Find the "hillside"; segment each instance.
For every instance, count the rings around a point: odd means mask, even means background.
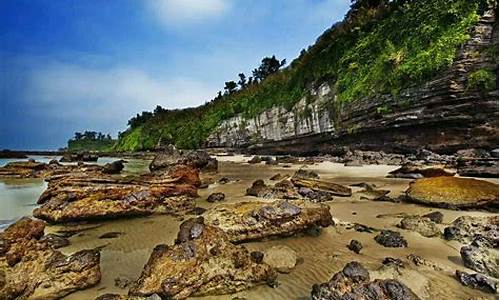
[[[285,68],[256,83],[249,84],[234,92],[220,95],[203,106],[178,110],[168,110],[157,108],[153,113],[144,113],[132,119],[127,130],[120,135],[114,149],[118,151],[134,151],[154,148],[159,143],[172,143],[181,148],[196,148],[207,144],[211,146],[246,146],[297,138],[304,134],[335,133],[338,137],[360,133],[363,126],[404,106],[403,96],[412,90],[414,96],[406,101],[425,101],[420,92],[427,90],[445,89],[445,86],[427,86],[431,81],[448,76],[450,70],[463,53],[464,44],[471,39],[475,27],[491,5],[497,8],[498,1],[478,0],[433,0],[407,1],[361,0],[353,3],[343,21],[335,24],[318,38],[316,42]],[[467,67],[467,72],[461,83],[464,94],[479,93],[476,98],[498,89],[497,71],[498,67],[498,40],[488,38],[488,42],[477,46],[467,57],[473,55],[481,60],[471,68]],[[263,114],[269,115],[271,111],[285,117],[275,123],[282,123],[283,129],[273,127],[271,131],[278,132],[277,136],[268,134],[259,126]],[[313,115],[328,118],[328,122],[316,122],[329,125],[328,130],[314,130],[311,120]],[[344,124],[342,120],[356,115],[357,110],[364,111],[369,118],[355,118]],[[242,135],[243,141],[236,144],[226,141]],[[293,132],[289,135],[281,136],[280,132],[288,128]],[[319,103],[321,107],[315,113],[313,105]],[[491,26],[497,28],[497,16]],[[308,129],[301,131],[301,121]]]

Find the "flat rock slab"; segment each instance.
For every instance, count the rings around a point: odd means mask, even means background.
[[[61,253],[50,243],[50,239],[44,239],[44,222],[27,218],[23,218],[10,226],[0,234],[0,239],[2,246],[0,250],[0,299],[59,299],[75,291],[90,287],[98,283],[101,279],[100,266],[100,254],[98,250],[83,250],[68,256]]]
[[[268,249],[264,251],[263,262],[266,263],[272,267],[277,271],[281,273],[290,273],[297,263],[297,258],[298,260],[297,254],[294,250],[287,246],[279,245],[280,246],[275,246]]]
[[[438,207],[457,209],[483,208],[494,209],[498,209],[498,185],[485,181],[467,178],[447,177],[438,177],[418,179],[410,184],[410,186],[406,192],[407,201]]]
[[[197,194],[197,187],[199,183],[198,171],[194,167],[186,166],[179,166],[170,170],[168,174],[162,174],[158,175],[148,174],[132,177],[115,177],[111,175],[95,174],[79,174],[64,176],[55,180],[50,180],[48,189],[41,195],[38,201],[42,206],[34,210],[33,215],[38,218],[54,223],[90,220],[156,214],[177,214],[191,211],[195,206],[194,198]]]
[[[295,186],[309,188],[313,190],[322,191],[330,193],[336,196],[349,197],[352,195],[352,191],[349,187],[331,182],[313,179],[292,178],[291,181]]]
[[[254,262],[245,247],[231,243],[228,236],[221,230],[213,226],[205,225],[201,217],[196,219],[189,219],[181,224],[175,245],[170,246],[164,245],[159,245],[155,247],[139,279],[133,284],[129,294],[133,296],[148,296],[156,294],[162,298],[175,299],[183,299],[190,296],[219,295],[237,292],[259,284],[273,283],[276,279],[276,273],[268,264]]]
[[[32,161],[11,162],[0,168],[0,178],[47,178],[51,176],[76,172],[100,172],[104,167],[95,164],[83,165],[63,165],[56,162],[47,163]]]
[[[221,204],[207,211],[204,215],[206,224],[218,227],[228,234],[231,241],[236,242],[241,242],[251,240],[257,240],[275,236],[291,235],[298,232],[317,226],[326,227],[333,224],[332,218],[328,206],[321,204],[316,204],[303,200],[277,200],[272,202],[261,202],[257,201],[236,203],[232,204]]]

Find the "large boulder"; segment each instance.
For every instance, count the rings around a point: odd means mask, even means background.
[[[32,212],[35,217],[51,222],[65,222],[95,219],[105,219],[129,216],[149,215],[154,213],[165,214],[176,214],[191,211],[195,206],[194,199],[197,195],[197,187],[200,183],[198,173],[194,167],[180,165],[170,169],[168,174],[157,175],[153,174],[147,174],[123,178],[97,173],[82,173],[59,177],[49,181],[48,189],[38,198],[38,203],[43,205]]]
[[[359,263],[354,261],[349,263],[339,272],[335,274],[328,282],[314,285],[311,292],[312,300],[336,300],[353,299],[366,300],[371,299],[390,300],[414,300],[419,299],[407,286],[395,279],[376,279],[371,282],[369,272]]]
[[[101,279],[100,266],[100,255],[98,250],[83,250],[67,256],[56,250],[51,244],[48,238],[44,239],[44,225],[43,221],[23,218],[10,226],[0,234],[1,247],[0,256],[0,299],[59,299],[77,290],[85,289],[98,283]]]
[[[437,225],[432,221],[429,218],[417,216],[409,216],[411,217],[406,217],[401,220],[399,226],[400,228],[416,232],[425,237],[431,237],[440,236],[441,232]]]
[[[228,234],[230,240],[234,242],[241,242],[251,240],[256,240],[274,236],[290,235],[314,227],[320,226],[325,227],[333,224],[332,217],[329,211],[329,207],[321,204],[315,204],[302,200],[277,200],[272,202],[261,202],[257,201],[226,204],[222,204],[208,210],[204,215],[206,224],[218,227]]]
[[[253,182],[251,187],[247,188],[246,195],[251,196],[267,199],[296,199],[300,198],[299,194],[294,190],[293,186],[288,186],[277,184],[274,186],[269,186],[265,184],[263,180],[257,180]]]
[[[184,152],[178,150],[174,147],[170,147],[168,151],[159,152],[154,158],[150,164],[149,168],[151,172],[168,172],[169,169],[177,165],[182,164],[194,167],[203,171],[213,172],[217,171],[218,167],[217,159],[213,158],[205,151],[199,150]]]
[[[106,174],[118,174],[122,171],[124,167],[123,160],[119,160],[109,163],[105,164],[103,167],[103,168],[102,172]]]
[[[498,270],[499,268],[499,254],[497,248],[490,248],[489,245],[484,243],[479,240],[474,240],[470,245],[464,246],[460,249],[460,254],[462,258],[464,265],[469,268],[477,272],[496,278],[498,278],[499,274]]]
[[[498,209],[498,185],[485,181],[467,178],[448,177],[438,177],[418,179],[411,183],[406,192],[406,198],[408,201],[431,206],[456,209],[484,208],[489,209]]]
[[[237,292],[260,284],[273,283],[276,279],[276,273],[268,264],[255,262],[245,247],[233,244],[223,231],[215,227],[204,224],[202,217],[185,221],[181,225],[175,244],[170,246],[164,245],[159,245],[155,247],[139,279],[135,282],[130,290],[129,294],[133,296],[141,296],[145,297],[156,294],[165,299],[183,299],[190,296],[219,295]]]

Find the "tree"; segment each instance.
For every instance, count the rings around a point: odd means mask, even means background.
[[[106,136],[107,141],[108,140],[112,140],[112,138],[110,134],[108,133]]]
[[[278,71],[282,66],[286,64],[286,60],[284,59],[280,62],[274,55],[271,57],[267,57],[263,58],[261,64],[258,68],[253,70],[253,77],[256,79],[253,81],[261,81],[268,77],[270,75]]]
[[[74,139],[74,140],[78,140],[77,141],[82,139],[83,136],[82,133],[78,132],[75,132]]]
[[[227,91],[226,92],[228,95],[232,93],[236,90],[237,87],[237,83],[233,81],[227,81],[229,82],[225,82],[225,87],[223,88]]]
[[[246,82],[246,77],[244,73],[239,73],[238,75],[240,79],[238,82],[238,84],[242,90],[246,85],[247,84]]]

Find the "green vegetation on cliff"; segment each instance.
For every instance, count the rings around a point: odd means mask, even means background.
[[[333,86],[340,101],[350,101],[383,93],[395,93],[408,86],[430,79],[452,63],[461,44],[469,38],[469,31],[492,1],[486,0],[359,0],[354,1],[344,20],[334,25],[320,36],[314,45],[305,50],[286,68],[279,70],[283,63],[273,57],[264,59],[261,66],[253,72],[254,77],[248,83],[244,74],[239,74],[239,90],[234,81],[226,82],[226,92],[200,107],[177,110],[166,110],[158,106],[154,112],[144,112],[129,121],[129,128],[120,135],[114,149],[120,151],[133,151],[154,148],[159,142],[172,143],[181,148],[198,148],[217,125],[223,120],[238,114],[251,118],[271,107],[279,105],[290,108],[307,93],[310,88],[326,82]],[[479,86],[491,84],[486,73],[482,72],[472,77],[470,82]]]
[[[108,151],[112,150],[116,140],[112,139],[110,135],[105,135],[100,132],[90,131],[86,131],[82,133],[76,132],[73,138],[68,141],[68,151]]]

